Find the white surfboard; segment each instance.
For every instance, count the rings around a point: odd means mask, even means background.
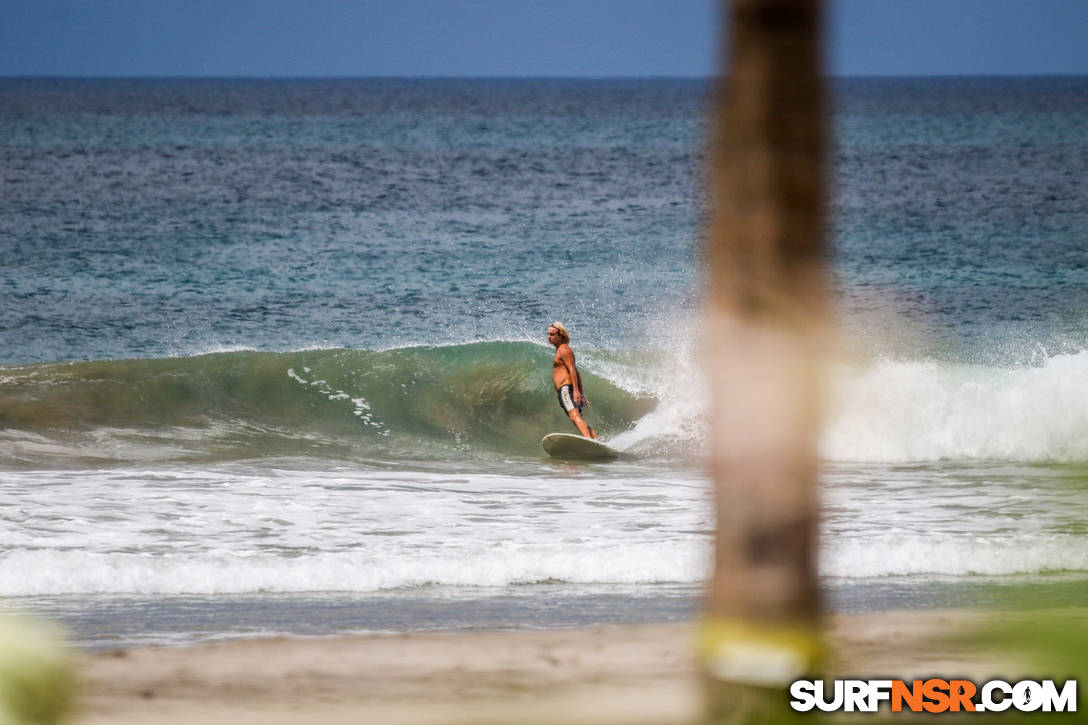
[[[596,459],[601,460],[617,458],[620,453],[604,444],[580,435],[561,433],[552,433],[545,436],[542,440],[542,446],[549,455],[556,458],[571,459]]]

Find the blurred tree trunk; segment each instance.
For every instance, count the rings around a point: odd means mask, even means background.
[[[820,34],[822,13],[821,0],[734,0],[726,3],[730,29],[728,73],[717,92],[709,175],[711,210],[708,229],[709,297],[706,343],[712,399],[709,454],[716,495],[717,523],[716,557],[702,641],[712,722],[772,722],[790,718],[788,684],[817,667],[819,598],[815,562],[817,550],[817,442],[826,327],[823,162],[824,129]]]

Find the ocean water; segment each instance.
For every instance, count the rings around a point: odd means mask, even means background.
[[[58,618],[89,646],[290,633],[557,626],[690,618],[710,569],[711,489],[702,458],[706,398],[698,361],[706,82],[678,80],[6,80],[0,80],[0,519],[0,596],[8,606]],[[828,609],[844,611],[989,604],[1027,584],[1046,605],[1076,602],[1088,570],[1088,78],[851,79],[834,81],[828,229],[838,337],[823,434],[821,569]],[[590,399],[589,422],[629,457],[607,465],[547,460],[538,444],[543,433],[573,429],[555,402],[545,328],[555,318],[568,324]]]

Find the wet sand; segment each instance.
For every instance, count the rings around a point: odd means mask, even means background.
[[[700,712],[699,678],[694,656],[695,626],[689,622],[558,630],[473,632],[244,640],[182,647],[147,647],[80,654],[81,693],[75,722],[84,725],[112,723],[387,723],[679,723],[696,721]],[[1007,665],[998,673],[992,657],[949,643],[979,621],[980,614],[966,610],[838,615],[828,620],[829,671],[845,677],[901,677],[946,674],[982,679],[1010,673]]]

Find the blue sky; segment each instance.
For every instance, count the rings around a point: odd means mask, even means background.
[[[717,2],[709,0],[0,0],[0,76],[539,76],[704,76],[713,72],[716,56]],[[828,0],[828,68],[838,75],[1088,74],[1088,0]]]

